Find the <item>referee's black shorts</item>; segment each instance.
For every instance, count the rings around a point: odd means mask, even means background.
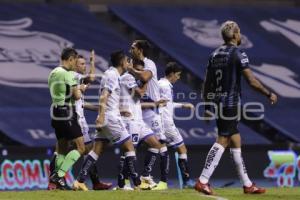
[[[76,111],[75,112],[75,107],[63,106],[59,106],[55,107],[55,106],[51,108],[53,109],[51,117],[51,124],[55,131],[56,136],[57,140],[64,139],[68,140],[72,140],[77,138],[83,136],[82,133],[81,129],[78,123]]]
[[[216,122],[218,130],[218,135],[223,136],[231,136],[240,132],[238,130],[238,126],[240,111],[239,113],[240,109],[238,106],[229,107],[225,107],[221,106],[218,109],[218,113]]]

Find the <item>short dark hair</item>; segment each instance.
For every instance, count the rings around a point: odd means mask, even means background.
[[[73,48],[67,47],[66,49],[65,47],[62,51],[61,56],[61,60],[67,60],[71,57],[77,57],[78,55],[77,51]]]
[[[112,53],[111,52],[110,59],[112,66],[116,67],[120,65],[122,60],[126,57],[126,55],[123,50],[120,50],[116,51]]]
[[[150,43],[146,40],[137,40],[133,41],[135,42],[137,48],[142,50],[143,51],[143,55],[146,57],[149,57],[150,55],[151,47]]]
[[[77,57],[78,59],[82,58],[80,59],[84,59],[86,58],[82,55],[80,53]]]
[[[182,72],[182,70],[176,62],[171,62],[167,63],[165,71],[165,75],[167,76],[171,74],[172,73]]]
[[[144,67],[145,64],[143,60],[135,59],[133,59],[133,65],[140,65]]]

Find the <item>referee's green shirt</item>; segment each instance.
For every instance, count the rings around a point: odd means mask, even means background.
[[[76,85],[78,84],[75,78],[74,73],[73,71],[67,71],[64,67],[60,66],[52,70],[48,78],[48,85],[49,87],[52,100],[52,104],[60,106],[67,105],[74,105],[75,100],[72,97],[71,87]]]

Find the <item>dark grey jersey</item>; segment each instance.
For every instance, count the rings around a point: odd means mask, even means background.
[[[206,72],[206,76],[204,84],[204,96],[205,100],[217,103],[222,103],[226,107],[230,107],[235,106],[240,103],[241,91],[241,78],[243,70],[249,67],[249,60],[245,52],[241,50],[237,47],[232,45],[223,45],[212,53],[209,59]]]

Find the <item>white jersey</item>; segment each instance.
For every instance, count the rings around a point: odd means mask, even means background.
[[[152,77],[148,82],[147,89],[145,94],[143,98],[143,101],[148,102],[156,102],[160,100],[159,88],[157,74],[157,69],[155,64],[152,60],[145,57],[143,61],[144,61],[144,70],[147,71],[151,71],[152,73]],[[143,118],[146,118],[153,117],[153,110],[149,109],[143,109]]]
[[[85,117],[84,114],[84,107],[83,109],[84,103],[84,94],[83,96],[82,94],[80,99],[75,101],[76,111],[77,114],[79,118],[81,118]],[[78,85],[80,85],[82,81],[83,77],[84,79],[85,77],[84,75],[77,72],[74,72],[75,78],[77,81]]]
[[[87,122],[85,118],[84,111],[84,94],[83,96],[82,94],[80,99],[75,101],[76,113],[77,113],[78,123],[80,125],[81,129],[84,139],[85,144],[92,142],[92,139],[90,135],[89,134],[89,127]],[[86,76],[77,72],[74,72],[76,80],[79,86],[83,81],[83,80]]]
[[[131,114],[131,116],[127,119],[133,119],[136,121],[142,121],[142,112],[140,100],[139,98],[135,97],[133,91],[132,93],[132,89],[138,87],[138,85],[134,76],[127,72],[121,76],[120,79],[121,89],[120,108],[120,112],[125,111]]]
[[[183,139],[173,120],[174,108],[179,107],[183,104],[181,104],[173,102],[173,86],[168,79],[164,78],[162,78],[157,82],[159,83],[161,99],[167,100],[168,101],[166,106],[160,108],[162,120],[162,124],[164,129],[164,133],[166,138],[166,142],[168,147],[177,147],[183,144]]]
[[[177,106],[182,104],[174,103],[173,100],[173,86],[168,79],[164,78],[162,78],[158,81],[159,85],[159,90],[161,98],[168,101],[165,107],[161,107],[160,110],[162,114],[163,121],[167,120],[171,122],[172,120],[173,122],[174,108],[175,107],[179,107]]]
[[[103,89],[107,89],[110,93],[110,94],[107,101],[106,110],[106,114],[120,115],[119,109],[120,95],[120,75],[118,71],[115,67],[111,67],[105,71],[101,81],[100,84],[99,94],[101,95],[101,93]]]

